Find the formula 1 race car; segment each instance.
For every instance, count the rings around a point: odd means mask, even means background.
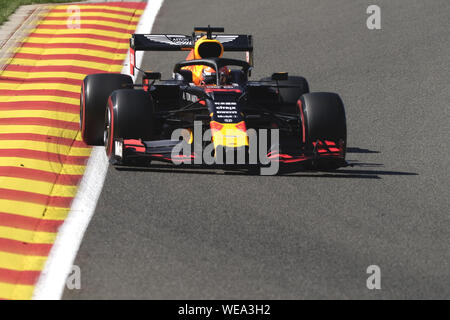
[[[253,65],[253,41],[250,35],[223,35],[224,28],[208,27],[194,27],[192,35],[133,34],[130,40],[130,72],[133,76],[136,69],[142,72],[142,84],[134,84],[131,76],[123,74],[91,74],[84,79],[81,90],[80,105],[80,123],[83,141],[88,145],[97,146],[104,145],[111,163],[117,165],[149,165],[152,160],[170,161],[176,164],[235,164],[249,164],[264,165],[271,161],[300,164],[313,169],[327,170],[345,166],[346,140],[346,121],[343,103],[338,94],[323,92],[310,93],[308,83],[305,78],[280,72],[258,81],[249,81]],[[161,80],[161,73],[142,71],[135,66],[135,53],[139,51],[190,51],[187,59],[174,64],[173,79]],[[246,60],[222,58],[224,51],[246,52]]]

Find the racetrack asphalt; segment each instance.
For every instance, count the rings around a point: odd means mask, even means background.
[[[255,68],[251,79],[258,79],[277,71],[288,71],[292,75],[303,75],[308,79],[312,91],[337,91],[345,102],[348,128],[348,161],[355,165],[332,173],[296,172],[281,176],[251,176],[218,170],[180,170],[169,168],[132,171],[120,171],[110,167],[98,205],[75,262],[81,269],[81,290],[65,290],[63,299],[113,299],[117,298],[180,299],[290,299],[316,298],[359,299],[450,298],[449,139],[449,100],[450,49],[449,26],[450,6],[447,0],[376,1],[328,0],[241,1],[236,0],[207,1],[201,0],[183,1],[165,0],[151,33],[191,33],[194,26],[211,25],[224,26],[227,33],[249,33],[255,36]],[[144,59],[143,67],[171,76],[172,65],[185,56],[178,53],[147,53]],[[381,7],[381,30],[368,30],[366,9],[372,3]],[[381,270],[381,290],[369,290],[366,286],[368,265],[378,265]]]

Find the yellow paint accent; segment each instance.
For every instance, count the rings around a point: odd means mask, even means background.
[[[66,10],[66,9],[75,5],[80,7],[80,12],[81,16],[85,16],[87,12],[84,12],[85,9],[106,9],[112,11],[123,12],[134,13],[134,15],[140,15],[144,12],[143,11],[142,9],[137,9],[120,7],[103,5],[94,5],[82,4],[80,5],[74,4],[70,5],[58,5],[53,7],[52,9],[59,10]],[[103,17],[103,13],[97,13],[97,15],[102,15]]]
[[[12,270],[21,271],[27,270],[32,271],[39,271],[43,269],[47,257],[35,256],[26,256],[19,254],[8,253],[0,251],[0,268],[8,269]],[[4,297],[3,296],[0,290],[0,296]],[[24,259],[25,256],[28,259]]]
[[[54,162],[24,158],[16,157],[2,157],[0,160],[0,166],[9,166],[20,167],[37,170],[48,171],[46,172],[57,173],[75,175],[83,175],[85,168],[85,166],[79,165],[71,165],[65,164],[63,167],[63,164],[59,162]]]
[[[189,132],[189,139],[188,144],[192,144],[193,142],[194,137],[193,135],[193,131],[191,129],[187,129]]]
[[[45,126],[29,125],[18,125],[12,126],[0,125],[0,134],[5,133],[30,133],[46,135],[58,137],[68,138],[72,139],[77,136],[78,130],[71,130],[63,129],[52,127]],[[81,137],[77,137],[77,141],[81,141]]]
[[[13,58],[8,64],[14,64],[28,66],[61,66],[65,67],[70,66],[84,67],[89,68],[104,70],[105,73],[109,71],[114,72],[119,72],[123,69],[123,65],[114,64],[114,65],[78,60],[65,60],[61,59],[49,60],[37,60],[17,58]]]
[[[46,171],[46,172],[66,174],[75,175],[79,175],[84,174],[85,166],[79,165],[69,165],[67,164],[63,166],[63,164],[58,162],[54,162],[24,158],[16,157],[0,157],[0,166],[6,166],[21,167],[30,169]]]
[[[221,51],[219,55],[219,58],[222,57],[224,50],[224,48],[221,42],[217,40],[213,39],[207,39],[206,36],[196,41],[194,48],[194,56],[196,59],[200,59],[202,58],[199,53],[198,50],[201,45],[205,45],[207,43],[213,43],[219,45],[221,49]]]
[[[0,199],[0,207],[2,208],[2,212],[28,217],[40,219],[59,220],[63,220],[66,218],[70,208],[51,207],[47,207],[44,205],[19,201],[8,200],[4,199]]]
[[[81,29],[44,29],[38,28],[30,31],[39,34],[49,34],[66,35],[60,38],[52,37],[47,38],[27,37],[25,41],[44,44],[63,44],[68,43],[96,45],[114,49],[128,49],[128,41],[143,11],[130,8],[121,8],[107,5],[97,6],[81,4]],[[69,70],[72,66],[96,69],[100,72],[121,72],[123,66],[121,62],[126,58],[126,54],[113,53],[103,50],[19,47],[15,52],[45,56],[56,54],[78,54],[116,60],[115,65],[68,59],[35,60],[31,59],[13,58],[8,59],[7,64],[30,66],[60,66]],[[23,82],[11,83],[0,82],[0,90],[61,90],[79,93],[81,88],[77,85],[64,84],[64,79],[82,80],[86,75],[75,72],[34,72],[5,71],[0,72],[2,80],[9,77],[23,79]],[[50,207],[35,203],[2,199],[0,194],[0,212],[46,220],[64,220],[69,212],[70,208]],[[0,187],[13,190],[38,193],[43,195],[73,197],[77,191],[77,186],[69,186],[21,178],[0,176]],[[74,156],[88,156],[92,149],[88,147],[73,147],[56,144],[54,138],[48,142],[31,141],[32,140],[0,140],[0,149],[21,149],[34,150]],[[7,166],[40,170],[60,174],[82,175],[85,169],[85,165],[67,165],[62,163],[16,157],[0,157],[0,167]],[[0,133],[30,133],[81,140],[80,132],[76,130],[66,130],[47,126],[31,125],[0,125]],[[79,123],[79,112],[73,112],[38,110],[21,110],[19,105],[16,110],[0,110],[0,119],[28,117],[38,117]],[[42,270],[47,258],[0,252],[0,268],[15,270]],[[49,232],[41,232],[0,226],[0,238],[32,243],[53,243],[57,234]],[[0,282],[0,297],[10,299],[28,299],[32,297],[34,286],[8,284]],[[43,96],[0,96],[0,104],[6,102],[47,101],[64,103],[79,106],[79,99],[58,97],[49,95]],[[42,20],[42,25],[64,25],[72,14],[67,12],[56,13],[50,11],[46,16],[53,17],[62,17],[62,20],[56,21]],[[118,23],[98,20],[98,12],[83,12],[87,8],[116,10],[117,14],[101,13],[103,17],[117,18],[124,21]],[[118,32],[88,28],[83,28],[83,24],[109,26],[125,29],[130,32]],[[73,37],[80,34],[93,34],[116,38],[118,41],[110,41]],[[37,78],[61,78],[61,83],[29,83],[25,80]],[[49,6],[50,9],[67,9],[70,5]],[[125,13],[131,13],[133,17]]]
[[[55,184],[48,182],[12,177],[2,177],[0,173],[0,184],[1,188],[6,188],[6,189],[37,193],[39,194],[64,197],[72,197],[76,195],[77,190],[77,186],[71,186],[65,185]]]
[[[81,92],[81,87],[78,85],[71,85],[60,83],[24,83],[16,82],[14,83],[0,82],[0,90],[19,90],[17,91],[24,90],[60,90],[77,93]]]
[[[6,78],[10,77],[13,78],[27,79],[46,78],[60,78],[62,83],[66,79],[84,80],[85,74],[66,72],[35,72],[31,71],[31,72],[8,71],[2,71],[4,72],[0,72],[0,77]],[[9,80],[5,79],[3,80]],[[80,91],[80,89],[77,90]]]
[[[27,300],[31,299],[33,294],[34,286],[28,285],[11,284],[7,283],[0,282],[0,298],[11,300]]]
[[[127,55],[123,53],[112,53],[104,51],[79,48],[80,49],[72,48],[69,49],[65,48],[38,48],[22,47],[17,50],[18,53],[23,53],[40,55],[44,56],[49,55],[60,54],[60,55],[64,54],[68,54],[69,51],[71,55],[72,54],[76,54],[88,56],[95,57],[110,59],[124,59]]]
[[[131,32],[129,33],[118,32],[87,28],[81,29],[35,29],[31,30],[32,33],[37,34],[63,35],[68,35],[68,36],[76,34],[95,34],[99,36],[113,37],[119,39],[127,39],[131,38]]]
[[[120,42],[120,43],[102,40],[92,39],[77,38],[73,37],[54,38],[27,37],[24,42],[35,43],[60,44],[68,43],[85,44],[89,44],[96,45],[113,48],[122,49],[129,49],[129,42]]]
[[[16,126],[12,127],[8,126],[0,126],[0,134],[18,133],[31,134],[38,134],[47,136],[47,138],[50,138],[48,142],[51,143],[58,143],[57,140],[62,138],[67,139],[73,140],[78,142],[82,142],[81,134],[76,130],[66,130],[52,127],[38,126]],[[85,148],[91,149],[91,147],[87,146]],[[1,140],[10,140],[8,139],[0,139]]]
[[[44,232],[40,232],[31,230],[27,230],[15,228],[0,226],[0,238],[8,239],[23,242],[37,244],[53,244],[56,238],[57,233]]]
[[[62,145],[50,143],[33,141],[19,140],[0,140],[0,149],[22,149],[38,151],[47,152],[58,154],[63,156],[67,155],[69,151],[72,156],[90,156],[91,148],[81,148],[73,147]]]
[[[134,22],[138,22],[140,17],[141,16],[135,16],[130,19],[129,15],[116,14],[110,13],[101,13],[102,18],[103,17],[112,18],[130,21]],[[46,15],[48,17],[68,17],[73,15],[73,14],[65,12],[51,12]],[[83,12],[81,16],[81,20],[84,17],[98,17],[100,13],[96,12]]]
[[[213,138],[214,146],[216,149],[219,145],[233,148],[249,146],[247,133],[243,131],[236,128],[236,124],[237,125],[241,123],[219,123],[223,126],[220,131],[213,130]],[[216,121],[211,121],[214,122]]]
[[[127,23],[121,23],[117,22],[105,21],[100,20],[95,17],[81,17],[80,20],[81,24],[81,28],[83,28],[83,24],[94,24],[100,26],[106,26],[125,29],[135,29],[136,26],[135,23],[131,24]],[[67,20],[45,20],[38,24],[41,25],[67,25]]]
[[[0,119],[21,118],[34,117],[38,117],[50,119],[66,121],[70,122],[79,123],[80,117],[78,113],[74,113],[60,112],[44,110],[13,110],[1,111],[0,109]]]
[[[63,97],[51,96],[40,95],[38,96],[31,95],[27,96],[0,96],[0,102],[11,102],[32,101],[47,101],[58,102],[76,105],[79,105],[79,99]]]

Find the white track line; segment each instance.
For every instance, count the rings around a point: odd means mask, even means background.
[[[64,289],[67,277],[71,272],[73,264],[84,234],[95,211],[96,205],[102,189],[108,168],[108,161],[103,147],[94,147],[88,161],[84,175],[78,188],[78,192],[72,204],[68,216],[59,230],[57,237],[46,262],[45,266],[35,287],[33,295],[33,299],[38,300],[54,300],[61,299]],[[146,8],[143,13],[137,26],[136,33],[150,33],[157,14],[164,0],[150,0],[147,4]],[[143,57],[143,51],[136,55],[136,66],[140,67]],[[121,73],[129,74],[129,67],[125,65]]]

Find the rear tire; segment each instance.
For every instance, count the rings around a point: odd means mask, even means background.
[[[115,153],[115,140],[119,138],[122,139],[135,139],[150,140],[154,138],[154,105],[153,100],[150,94],[144,90],[124,89],[113,91],[108,101],[108,107],[104,116],[104,142],[107,156],[112,164],[127,164],[127,159],[123,156],[121,160]]]
[[[133,84],[132,78],[128,75],[118,74],[93,74],[85,77],[82,84],[80,98],[80,125],[83,141],[89,145],[102,146],[104,139],[104,126],[106,105],[109,96],[114,90],[124,88],[125,86]]]
[[[304,77],[296,76],[289,76],[287,80],[282,80],[278,81],[278,85],[291,85],[297,87],[289,88],[279,88],[280,93],[278,94],[281,96],[283,103],[296,104],[301,95],[310,93],[308,81]],[[261,79],[261,81],[272,81],[270,77]]]
[[[335,93],[318,92],[316,93],[311,93],[301,96],[298,102],[301,109],[302,133],[302,138],[307,148],[312,150],[314,142],[318,140],[324,141],[326,140],[335,142],[339,146],[343,148],[345,157],[347,135],[346,120],[345,112],[343,103],[339,95]],[[321,169],[335,169],[342,166],[343,159],[340,161],[331,161],[325,160],[321,163],[315,164]]]

